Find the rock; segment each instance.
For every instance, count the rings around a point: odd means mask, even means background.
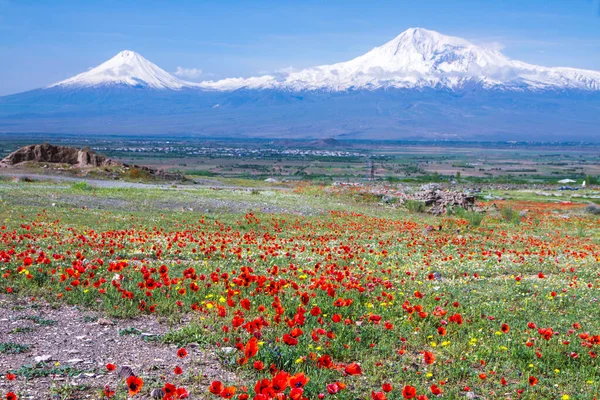
[[[82,149],[66,146],[58,146],[47,143],[25,146],[11,153],[0,161],[0,168],[13,168],[29,162],[60,164],[67,164],[73,167],[89,169],[90,168],[102,168],[107,172],[111,171],[105,167],[121,167],[125,170],[135,173],[138,177],[148,176],[163,180],[188,181],[184,175],[150,168],[142,166],[125,164],[96,153],[87,148]],[[43,166],[47,168],[47,164]]]
[[[38,356],[34,358],[34,361],[37,363],[46,362],[51,360],[52,358],[52,356],[48,355],[41,355],[43,356]]]
[[[429,190],[423,190],[414,194],[412,197],[413,200],[422,201],[425,205],[430,207],[427,212],[437,215],[443,214],[447,209],[449,207],[460,207],[466,210],[473,210],[475,203],[475,196],[460,192],[454,191],[445,191],[434,189]]]
[[[121,366],[118,370],[117,374],[120,379],[126,379],[131,376],[134,376],[133,370],[128,366]]]
[[[70,364],[78,364],[84,361],[83,359],[72,359],[65,361]]]
[[[103,326],[110,326],[115,325],[114,322],[111,321],[105,318],[100,318],[97,320],[97,324]]]
[[[80,167],[98,167],[114,165],[120,164],[102,155],[97,154],[89,149],[81,149],[65,146],[57,146],[47,143],[43,144],[31,145],[23,147],[10,154],[0,162],[0,166],[8,167],[31,161],[43,163],[57,163],[74,165]]]

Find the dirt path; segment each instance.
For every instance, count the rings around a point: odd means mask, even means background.
[[[0,394],[3,398],[7,392],[12,391],[18,394],[20,399],[77,399],[98,398],[101,390],[107,384],[114,389],[119,388],[123,392],[122,383],[117,377],[116,372],[109,373],[106,369],[106,364],[127,365],[139,376],[145,380],[144,389],[140,394],[141,399],[153,389],[162,387],[166,381],[186,387],[190,393],[190,398],[204,398],[207,386],[215,379],[232,382],[238,381],[234,374],[223,369],[214,353],[203,350],[196,344],[189,344],[185,347],[190,355],[182,359],[176,356],[178,347],[161,343],[153,338],[168,331],[167,327],[150,316],[127,320],[116,320],[104,319],[100,314],[75,307],[64,306],[53,308],[39,301],[17,300],[11,296],[0,296]],[[178,365],[184,370],[183,374],[175,376],[173,369]],[[5,374],[9,371],[17,375],[16,380],[8,380]]]
[[[247,187],[228,185],[215,181],[199,179],[194,179],[194,184],[178,184],[174,185],[169,183],[160,184],[152,183],[141,183],[118,180],[114,180],[92,179],[83,177],[79,177],[56,175],[19,172],[14,172],[6,170],[0,170],[0,175],[20,179],[29,178],[39,180],[43,180],[68,183],[85,182],[93,186],[104,188],[141,188],[152,189],[175,190],[205,189],[246,190],[263,190],[288,191],[292,189],[286,187],[268,186]]]

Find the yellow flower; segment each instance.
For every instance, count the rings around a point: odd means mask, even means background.
[[[302,357],[301,357],[295,360],[296,365],[297,364],[303,363],[304,362],[304,358]]]
[[[209,309],[212,309],[214,307],[212,303],[210,303],[205,306]]]
[[[227,301],[226,300],[222,295],[219,299],[219,302],[223,303]]]
[[[559,372],[560,374],[560,370],[559,369],[555,369],[554,372],[558,374]]]
[[[561,398],[561,400],[570,400],[570,396],[566,394],[564,394]]]
[[[440,344],[443,346],[447,346],[452,342],[448,341],[444,341]]]
[[[426,374],[426,377],[432,377],[433,375],[433,374],[429,372],[429,373]]]
[[[431,347],[436,347],[437,346],[436,342],[432,342],[430,343]]]

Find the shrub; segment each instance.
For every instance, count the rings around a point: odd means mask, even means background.
[[[591,214],[596,215],[600,215],[600,206],[599,206],[595,204],[591,204],[585,207],[585,212]]]
[[[87,182],[85,181],[79,181],[77,182],[76,182],[71,185],[72,189],[77,190],[85,191],[89,191],[94,189],[94,187]]]
[[[404,204],[409,211],[412,212],[417,213],[421,213],[425,212],[425,203],[421,201],[415,200],[406,200]]]
[[[516,225],[520,224],[521,220],[521,218],[520,214],[511,207],[505,206],[500,209],[500,213],[501,213],[503,219],[507,222],[512,223]]]
[[[484,214],[482,213],[467,210],[461,207],[457,207],[452,209],[451,209],[455,215],[467,221],[471,227],[479,227],[484,219]]]

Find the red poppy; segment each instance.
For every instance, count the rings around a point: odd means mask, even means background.
[[[300,400],[303,398],[304,390],[303,388],[299,387],[295,387],[290,390],[290,394],[289,396],[291,400]]]
[[[176,389],[176,398],[182,399],[184,399],[188,398],[188,393],[186,389],[182,387]]]
[[[337,384],[333,383],[328,385],[327,386],[326,388],[329,394],[334,394],[338,393],[340,389],[339,388]]]
[[[106,364],[106,369],[109,371],[114,371],[116,369],[116,365],[111,363],[107,363],[109,364]]]
[[[272,387],[275,392],[279,393],[285,391],[289,384],[289,374],[283,371],[281,371],[273,378],[272,383]]]
[[[528,382],[530,386],[533,386],[537,384],[538,383],[538,379],[534,376],[531,376],[528,378]]]
[[[144,383],[142,379],[136,376],[131,376],[127,378],[126,383],[127,386],[129,391],[129,395],[130,397],[135,395],[140,392],[142,388]]]
[[[216,395],[220,395],[224,388],[224,385],[219,381],[213,381],[210,386],[209,389],[209,390],[211,393]]]
[[[416,388],[412,386],[408,385],[407,385],[403,387],[402,394],[405,399],[411,399],[415,397],[416,395]]]
[[[179,358],[183,358],[187,356],[188,354],[187,350],[185,348],[181,348],[177,351],[177,355]]]
[[[225,387],[221,393],[220,394],[221,398],[227,399],[231,399],[235,395],[236,389],[236,387],[234,386],[228,386],[230,387]]]
[[[427,351],[424,351],[423,354],[425,363],[429,365],[434,363],[436,359],[435,355],[431,352]]]
[[[386,394],[383,392],[376,392],[372,391],[371,394],[371,398],[374,400],[387,400]]]
[[[333,363],[330,356],[326,354],[322,356],[317,360],[317,366],[320,368],[331,368],[333,367]]]
[[[16,375],[8,372],[6,374],[6,379],[10,381],[14,380],[16,379]]]
[[[110,398],[114,396],[115,395],[115,391],[111,389],[107,384],[104,388],[102,393],[105,398]]]
[[[501,326],[501,330],[503,333],[507,333],[511,330],[510,329],[509,325],[506,324],[502,324]]]
[[[393,388],[391,384],[389,383],[385,383],[383,384],[382,385],[382,390],[385,392],[389,392],[393,390]]]
[[[6,400],[18,400],[18,398],[16,394],[12,392],[8,392],[6,396]]]
[[[256,337],[252,337],[248,342],[246,345],[244,352],[246,358],[250,358],[255,356],[258,352],[259,349],[258,344],[258,340]]]
[[[254,369],[259,370],[259,371],[264,369],[264,363],[262,361],[256,360],[253,365]]]
[[[174,369],[174,374],[179,375],[183,373],[183,371],[181,367],[180,366],[176,366]]]
[[[432,394],[437,395],[435,396],[442,394],[442,390],[435,384],[432,384],[430,387]]]
[[[284,334],[283,339],[284,343],[288,344],[286,345],[294,346],[298,344],[298,340],[290,335],[288,334]]]
[[[163,387],[163,390],[166,396],[164,397],[171,397],[171,395],[175,394],[177,389],[176,386],[168,382],[166,382]]]
[[[363,373],[359,364],[354,362],[345,367],[345,372],[349,375],[360,375]]]
[[[310,378],[306,376],[303,372],[301,372],[289,378],[289,383],[290,387],[295,388],[302,388],[306,386],[306,385],[310,380]]]

